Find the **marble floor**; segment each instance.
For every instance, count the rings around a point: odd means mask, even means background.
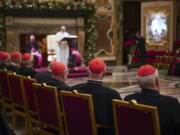
[[[135,77],[136,69],[132,69],[129,71],[125,66],[121,66],[119,67],[108,67],[107,70],[112,72],[112,75],[109,76],[105,76],[103,80],[104,84],[105,85],[114,89],[118,91],[118,92],[121,96],[123,98],[127,95],[135,92],[140,91],[140,89],[138,85]],[[180,78],[176,77],[174,77],[166,76],[166,70],[161,70],[159,71],[160,75],[160,83],[161,89],[160,93],[171,96],[177,98],[180,102]],[[88,77],[81,77],[79,78],[72,78],[68,79],[66,83],[71,86],[81,83],[86,82],[87,78]],[[16,131],[17,135],[24,135],[22,129],[19,129]]]
[[[124,66],[120,66],[122,67],[107,67],[108,71],[112,71],[112,76],[105,76],[103,80],[104,84],[105,85],[114,89],[118,91],[118,92],[121,96],[123,98],[127,95],[135,92],[140,91],[140,89],[138,85],[135,77],[136,69],[131,69],[130,71]],[[160,93],[163,94],[171,96],[177,98],[180,102],[180,78],[176,77],[167,76],[166,73],[168,72],[165,70],[159,70],[160,78],[160,85],[161,89]],[[72,86],[73,85],[84,82],[86,82],[87,78],[82,77],[80,78],[75,78],[77,79],[72,78],[67,80],[67,84]]]

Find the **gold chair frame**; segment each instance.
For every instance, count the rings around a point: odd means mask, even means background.
[[[137,103],[136,100],[132,100],[128,102],[127,101],[123,101],[114,99],[112,100],[113,106],[114,122],[116,133],[116,135],[119,135],[118,127],[117,122],[116,110],[115,110],[117,106],[120,107],[122,106],[138,110],[143,111],[147,113],[148,112],[152,114],[153,119],[154,135],[161,135],[160,130],[159,118],[157,110],[157,107],[153,106],[146,105],[140,104]]]
[[[36,81],[36,80],[32,78],[29,76],[21,76],[21,87],[23,91],[23,95],[27,111],[28,123],[28,135],[32,135],[33,134],[32,131],[33,133],[32,128],[32,123],[35,123],[38,127],[39,123],[38,119],[36,119],[33,117],[30,116],[37,116],[38,114],[37,113],[30,110],[29,111],[28,104],[28,100],[26,96],[27,95],[26,92],[25,87],[23,81],[26,80],[30,81],[32,84],[37,82]],[[35,100],[34,98],[33,100]]]
[[[17,75],[14,71],[13,73],[11,72],[9,73],[8,74],[8,79],[9,89],[12,89],[13,86],[11,86],[9,78],[10,77],[12,76],[20,79],[20,89],[22,94],[23,104],[25,105],[19,105],[15,103],[12,101],[13,109],[12,108],[13,116],[12,122],[13,128],[14,130],[16,127],[16,116],[19,116],[24,117],[25,121],[25,129],[27,134],[28,132],[28,119],[26,103],[25,104],[24,90],[22,88],[21,80],[22,76],[21,75]],[[9,90],[11,95],[11,99],[12,99],[12,95],[11,90]]]
[[[60,97],[61,100],[63,113],[65,126],[66,135],[70,135],[69,134],[67,127],[68,127],[67,124],[66,113],[64,111],[64,106],[62,98],[63,100],[63,96],[70,96],[79,98],[86,99],[88,101],[90,113],[91,124],[93,131],[93,135],[98,135],[97,128],[102,127],[104,126],[101,125],[96,123],[95,116],[94,108],[93,103],[92,96],[89,94],[79,93],[75,90],[74,90],[71,92],[63,90],[64,91],[60,91],[60,95],[61,99]]]
[[[5,116],[5,110],[8,109],[12,110],[13,108],[12,104],[12,100],[11,97],[8,98],[3,96],[2,94],[2,102],[1,100],[2,104],[2,115]],[[8,76],[8,73],[13,73],[6,70],[8,69],[2,69],[4,70],[0,70],[0,72],[3,72],[7,74]],[[11,95],[9,88],[9,85],[8,87],[7,91],[8,90],[10,95]],[[1,90],[2,93],[2,88],[0,84]],[[8,81],[7,83],[8,86]],[[6,79],[8,80],[8,78]]]
[[[54,91],[55,97],[56,108],[57,116],[59,121],[59,125],[58,127],[47,124],[41,121],[40,122],[39,114],[38,117],[39,123],[41,128],[40,131],[40,135],[44,135],[44,133],[48,134],[52,134],[51,133],[47,133],[49,132],[43,130],[43,127],[49,127],[60,131],[59,132],[60,134],[58,135],[64,135],[63,123],[62,119],[62,115],[60,107],[58,92],[57,88],[52,86],[50,86],[44,83],[42,84],[37,83],[33,83],[33,90],[35,91],[36,88],[40,88],[47,89],[49,91]],[[37,101],[36,96],[34,91],[34,93],[35,103],[37,111],[38,113],[39,111],[37,105]]]

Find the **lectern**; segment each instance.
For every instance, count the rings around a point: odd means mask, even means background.
[[[57,39],[56,35],[49,35],[47,36],[47,40],[48,56],[48,61],[57,61],[62,62],[68,65],[69,61],[69,58],[72,54],[73,49],[77,49],[76,40],[79,37],[75,35],[71,35],[63,37],[58,43]]]

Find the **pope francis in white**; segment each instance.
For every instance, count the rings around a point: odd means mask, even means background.
[[[69,51],[69,47],[68,42],[63,40],[65,36],[66,37],[68,37],[70,35],[67,31],[66,33],[66,28],[65,26],[61,26],[60,31],[56,33],[56,41],[58,42],[58,46],[59,45],[57,50],[56,51],[56,61],[61,62],[62,62],[67,65],[68,65]]]

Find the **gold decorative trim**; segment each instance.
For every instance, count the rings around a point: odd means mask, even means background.
[[[114,99],[112,101],[113,105],[113,109],[114,119],[116,134],[120,135],[119,134],[119,133],[117,121],[116,108],[123,107],[131,108],[137,110],[142,111],[146,113],[147,113],[147,112],[152,114],[153,123],[154,129],[154,135],[159,135],[161,134],[160,131],[159,117],[158,114],[157,107],[153,106],[146,105],[140,104],[137,103],[136,100],[132,100],[128,102],[127,101],[123,101]]]

